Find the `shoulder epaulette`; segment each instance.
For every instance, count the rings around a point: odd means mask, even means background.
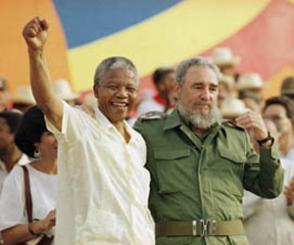
[[[152,120],[161,119],[166,117],[166,114],[164,112],[156,111],[151,111],[146,113],[145,113],[140,116],[139,119],[140,120]]]

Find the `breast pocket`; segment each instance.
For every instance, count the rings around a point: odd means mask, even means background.
[[[159,193],[163,194],[166,193],[170,193],[188,190],[193,188],[193,182],[195,182],[195,169],[194,164],[193,157],[189,148],[184,149],[170,150],[159,150],[154,152],[154,156],[156,164],[156,171],[158,182],[159,189]]]

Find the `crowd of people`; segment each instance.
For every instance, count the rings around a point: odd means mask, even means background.
[[[98,65],[94,75],[93,94],[97,101],[80,105],[78,93],[74,93],[65,79],[51,81],[44,53],[49,27],[47,20],[36,17],[26,24],[23,31],[23,36],[27,45],[30,65],[30,87],[20,87],[11,100],[6,79],[0,75],[0,244],[30,244],[81,245],[93,244],[148,245],[197,244],[276,245],[294,244],[294,77],[286,77],[277,96],[264,99],[263,90],[265,83],[256,72],[240,74],[235,70],[241,61],[229,48],[217,47],[209,57],[194,57],[181,62],[175,67],[160,67],[155,70],[152,77],[156,90],[143,92],[140,99],[137,98],[140,81],[135,64],[126,57],[108,57]]]

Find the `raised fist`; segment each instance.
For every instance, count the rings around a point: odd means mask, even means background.
[[[23,36],[26,41],[27,44],[29,49],[33,51],[42,50],[46,42],[47,38],[48,22],[44,19],[41,20],[39,17],[36,17],[26,24],[23,30]]]

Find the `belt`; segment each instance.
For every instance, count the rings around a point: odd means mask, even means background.
[[[191,221],[172,221],[168,222],[156,223],[156,237],[165,236],[201,236],[199,237],[208,236],[216,236],[221,235],[225,236],[236,235],[243,235],[245,234],[242,222],[241,220],[224,221],[208,220],[204,220],[202,219],[198,221],[195,220]]]

